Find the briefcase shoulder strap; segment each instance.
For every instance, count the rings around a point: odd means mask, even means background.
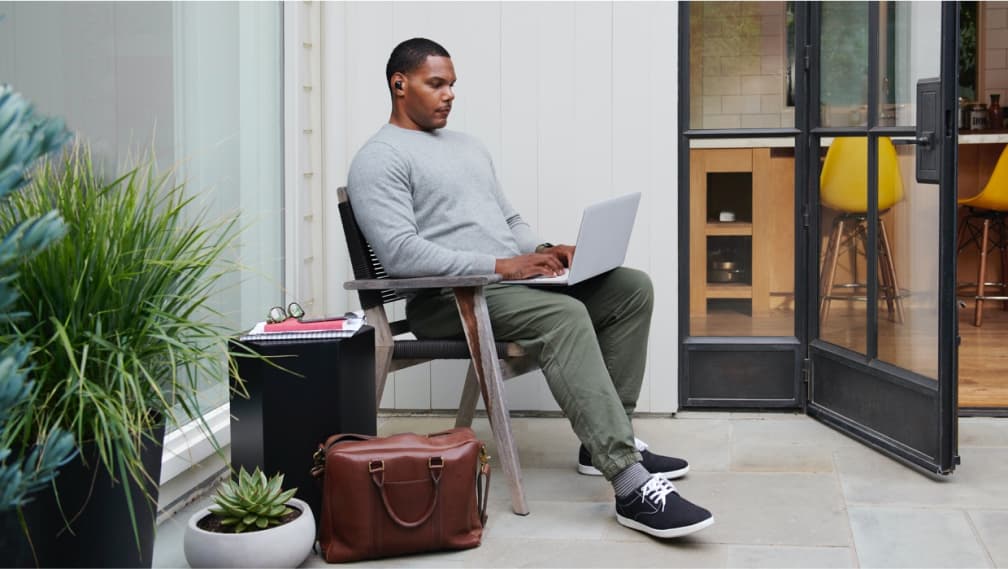
[[[489,463],[490,457],[486,450],[486,446],[481,444],[479,455],[479,468],[476,482],[477,500],[477,508],[481,526],[485,527],[487,520],[486,508],[487,509],[490,486],[490,474],[491,472]]]

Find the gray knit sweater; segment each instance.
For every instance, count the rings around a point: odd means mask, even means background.
[[[539,239],[502,194],[489,153],[481,143],[471,136],[442,129],[431,132],[407,130],[386,123],[358,152],[350,167],[347,188],[358,224],[390,276],[403,277],[494,273],[496,258],[506,258],[533,251]]]

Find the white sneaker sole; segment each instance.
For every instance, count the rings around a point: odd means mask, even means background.
[[[617,514],[617,519],[620,524],[625,526],[659,538],[671,538],[684,536],[701,530],[714,524],[714,520],[713,516],[702,521],[688,526],[659,530],[627,518],[625,518]]]
[[[666,472],[651,473],[649,474],[660,476],[666,479],[671,480],[680,478],[689,472],[689,464],[685,467],[678,470]],[[590,465],[579,464],[578,463],[577,469],[579,474],[591,476],[602,476],[602,472]]]

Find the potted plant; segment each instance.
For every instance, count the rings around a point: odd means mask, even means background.
[[[20,263],[16,288],[20,295],[12,307],[27,316],[12,322],[0,322],[0,340],[33,344],[28,359],[34,374],[33,401],[7,423],[13,442],[26,445],[59,428],[70,432],[80,453],[48,491],[22,512],[42,566],[91,565],[151,566],[163,434],[166,422],[181,424],[200,417],[197,396],[208,382],[227,382],[228,331],[211,307],[219,279],[232,269],[223,256],[235,237],[235,219],[207,220],[170,174],[159,174],[152,160],[140,163],[110,181],[95,167],[86,144],[77,143],[58,160],[43,160],[27,186],[0,208],[0,233],[55,208],[66,221],[67,236],[41,253]]]
[[[13,564],[22,565],[32,561],[16,510],[31,500],[31,495],[40,490],[58,474],[58,469],[74,455],[73,441],[69,434],[57,429],[28,444],[15,444],[8,424],[30,404],[33,386],[24,367],[31,347],[15,340],[0,347],[0,521],[0,557]],[[8,86],[0,86],[0,202],[23,185],[29,165],[43,155],[59,148],[67,138],[67,133],[60,119],[38,117],[28,102]],[[20,260],[35,255],[64,234],[65,227],[57,212],[52,211],[20,221],[0,238],[0,302],[0,322],[16,319],[19,315],[11,310],[17,298],[17,291],[11,286],[17,275],[14,266]]]
[[[255,567],[298,567],[309,554],[315,539],[315,522],[308,503],[293,497],[297,489],[282,490],[283,475],[278,473],[269,479],[258,467],[251,475],[242,467],[236,480],[223,483],[214,497],[214,506],[200,510],[189,519],[184,536],[184,549],[187,562],[192,568],[215,567],[250,568]]]

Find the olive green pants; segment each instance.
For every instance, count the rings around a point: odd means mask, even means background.
[[[623,469],[642,459],[635,447],[630,417],[636,405],[643,378],[653,301],[653,290],[648,274],[633,269],[620,268],[570,287],[531,287],[520,285],[493,285],[486,287],[485,294],[495,339],[515,342],[536,357],[552,393],[579,438],[592,455],[593,464],[610,480]],[[421,338],[457,337],[463,333],[451,289],[413,297],[407,304],[407,317],[415,334]]]

